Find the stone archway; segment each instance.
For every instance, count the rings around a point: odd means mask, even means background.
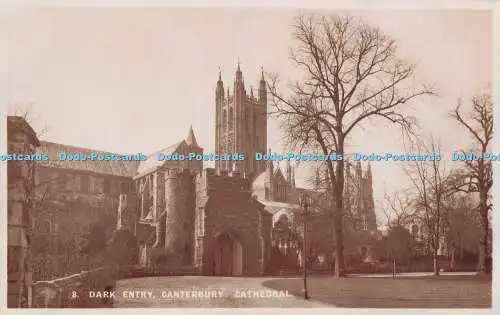
[[[241,276],[243,273],[243,246],[240,240],[231,233],[226,232],[219,235],[216,239],[214,250],[215,275],[222,276]]]

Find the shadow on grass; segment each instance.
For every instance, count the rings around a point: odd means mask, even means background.
[[[314,276],[308,279],[308,289],[311,299],[337,307],[354,308],[491,308],[491,279],[473,276],[456,276],[399,278],[346,278],[336,279],[330,276]],[[274,279],[263,282],[264,286],[278,290],[288,290],[290,294],[303,297],[303,280],[299,278],[287,279]]]

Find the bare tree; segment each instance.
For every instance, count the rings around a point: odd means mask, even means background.
[[[385,207],[382,207],[385,216],[387,221],[386,225],[389,229],[395,226],[400,226],[405,227],[409,224],[413,222],[416,216],[415,211],[414,203],[409,190],[401,190],[403,191],[398,191],[390,195],[386,192],[384,197],[386,202],[385,203]]]
[[[386,240],[387,248],[393,261],[393,277],[396,273],[396,261],[407,261],[411,255],[411,250],[414,244],[410,233],[407,226],[415,221],[416,214],[415,212],[414,201],[411,196],[411,191],[407,189],[406,190],[396,191],[391,195],[386,192],[384,193],[385,204],[382,208],[386,218],[387,236]]]
[[[415,125],[415,119],[402,113],[399,108],[421,96],[432,94],[431,90],[425,87],[418,88],[411,82],[415,67],[396,58],[396,42],[385,35],[377,28],[368,25],[349,16],[336,16],[317,18],[305,15],[297,17],[294,26],[294,37],[299,46],[291,50],[291,60],[299,70],[304,70],[305,75],[301,81],[290,85],[290,91],[282,91],[276,76],[269,76],[268,85],[274,109],[271,115],[275,115],[281,122],[290,146],[302,150],[318,150],[329,157],[333,153],[343,158],[347,139],[354,129],[371,118],[380,118],[400,126],[407,132],[412,132]],[[344,276],[345,270],[343,247],[343,224],[344,160],[330,159],[325,161],[332,194],[336,202],[334,209],[333,224],[335,228],[335,277]]]
[[[440,159],[431,159],[429,160],[417,160],[409,162],[403,167],[414,187],[416,192],[414,204],[417,212],[421,217],[422,222],[426,228],[428,241],[433,255],[434,275],[439,276],[439,266],[438,255],[442,239],[444,234],[443,229],[443,218],[445,214],[447,199],[450,195],[450,190],[448,184],[448,177],[444,162]],[[427,144],[418,140],[412,143],[409,152],[432,152],[437,154],[441,153],[439,144],[432,136]]]
[[[454,194],[450,195],[449,211],[446,211],[446,215],[444,219],[447,246],[449,250],[450,264],[450,269],[454,270],[456,266],[457,255],[461,263],[463,260],[464,250],[469,249],[476,248],[480,242],[480,230],[479,217],[477,209],[474,205],[475,203],[472,199],[470,194],[465,194]]]
[[[491,267],[489,262],[491,259],[491,252],[489,246],[490,230],[489,213],[492,208],[491,198],[492,174],[491,158],[487,156],[490,148],[490,144],[493,136],[493,106],[491,94],[485,93],[486,94],[477,95],[472,98],[472,111],[466,116],[460,112],[460,101],[454,112],[450,115],[473,136],[475,144],[474,153],[478,155],[478,159],[465,160],[466,172],[459,174],[457,189],[466,192],[477,192],[479,195],[479,212],[482,231],[480,246],[478,268],[478,272],[486,274],[491,273]]]
[[[35,106],[31,103],[27,104],[19,104],[13,107],[9,108],[9,115],[21,117],[27,122],[31,125],[38,124],[40,123],[41,117],[40,115],[36,115]],[[51,130],[45,122],[43,125],[35,127],[35,131],[38,137],[45,135]]]

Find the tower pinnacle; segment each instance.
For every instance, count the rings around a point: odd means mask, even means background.
[[[224,96],[224,86],[223,84],[221,74],[221,70],[219,66],[219,75],[217,83],[216,92],[216,102],[219,102]]]
[[[186,139],[186,143],[189,145],[194,146],[198,146],[191,124],[189,131],[188,136]]]
[[[242,73],[240,65],[240,61],[238,57],[238,60],[236,74],[236,81],[238,82],[242,82],[243,78],[242,80]]]
[[[263,68],[261,65],[261,78],[259,82],[259,99],[262,104],[266,106],[267,106],[267,93],[266,82],[264,78],[264,75]]]

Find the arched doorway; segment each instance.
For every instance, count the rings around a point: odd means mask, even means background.
[[[214,251],[215,275],[222,276],[239,276],[243,274],[243,248],[240,240],[230,233],[223,233],[217,237],[216,241],[216,245]]]

